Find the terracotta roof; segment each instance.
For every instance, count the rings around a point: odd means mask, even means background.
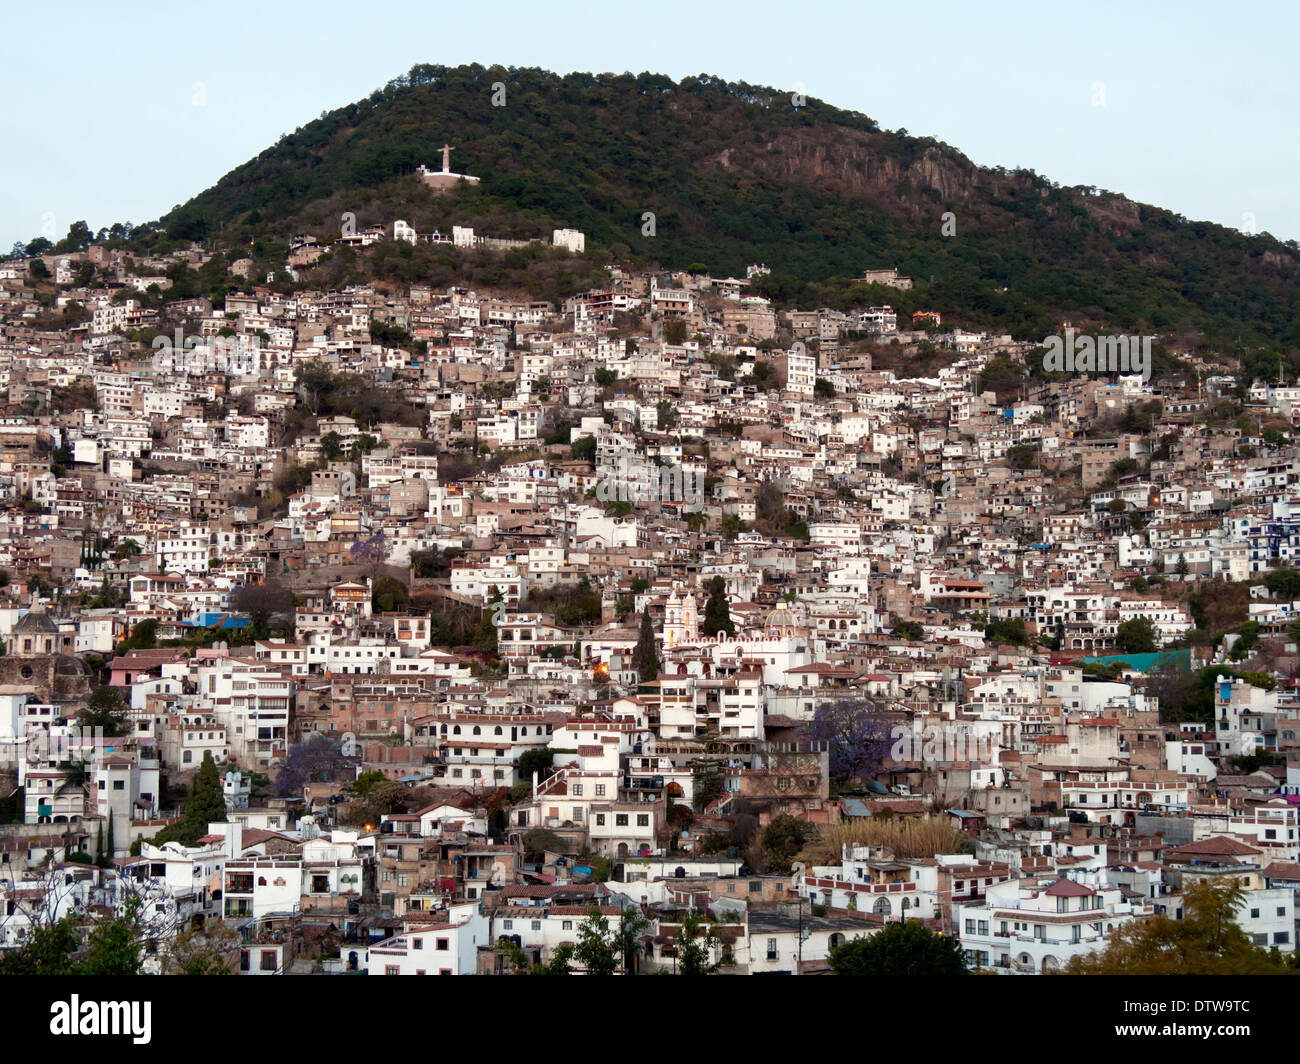
[[[1165,860],[1182,858],[1191,859],[1214,857],[1235,857],[1256,856],[1262,851],[1225,836],[1217,836],[1194,842],[1166,851]]]
[[[1059,897],[1083,897],[1093,895],[1097,892],[1093,889],[1066,878],[1060,878],[1043,892],[1046,896]]]

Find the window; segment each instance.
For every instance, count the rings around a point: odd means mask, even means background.
[[[606,794],[606,784],[595,784],[595,792],[597,797],[604,797]]]
[[[449,939],[445,938],[436,938],[436,949],[439,951],[447,951],[449,948]]]
[[[606,820],[606,814],[596,814],[596,822],[597,826],[605,826]]]
[[[239,967],[241,972],[246,972],[250,971],[250,950],[242,950],[240,957],[240,963]]]
[[[1257,908],[1252,908],[1250,911],[1251,919],[1259,919],[1261,910]]]
[[[124,790],[125,786],[125,781],[119,780],[114,780],[113,783],[113,790],[117,791]]]
[[[394,976],[399,975],[399,968],[395,965],[387,965],[385,968],[385,975]]]
[[[531,921],[531,929],[534,931],[540,931],[542,928],[542,921],[536,919]]]
[[[452,969],[444,968],[439,971],[439,975],[452,975]]]
[[[628,818],[628,814],[616,814],[616,826],[624,827],[628,825],[629,821]]]
[[[645,827],[649,826],[649,814],[637,814],[637,826],[641,827]]]
[[[562,930],[569,931],[573,929],[573,920],[563,920],[562,923]]]
[[[423,942],[422,938],[414,938],[412,941],[412,948],[415,950],[422,950],[423,946]]]
[[[572,787],[572,793],[576,796],[581,796],[583,792],[583,784],[574,784]]]
[[[260,969],[265,972],[266,971],[274,972],[278,966],[278,953],[274,950],[262,950],[260,958]]]
[[[505,930],[513,930],[513,920],[508,919],[503,921],[503,926]]]
[[[777,957],[777,940],[774,938],[768,938],[767,941],[766,956],[768,960],[775,960]]]

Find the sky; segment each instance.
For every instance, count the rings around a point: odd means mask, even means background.
[[[362,98],[417,63],[529,66],[560,72],[659,72],[675,78],[703,73],[800,92],[870,116],[883,127],[938,138],[982,165],[1031,169],[1062,185],[1096,185],[1198,220],[1300,240],[1300,196],[1293,194],[1300,169],[1300,67],[1290,54],[1300,37],[1300,4],[1282,2],[1209,2],[968,3],[785,2],[612,4],[569,0],[553,6],[488,0],[471,3],[228,2],[222,5],[104,4],[98,1],[6,10],[6,91],[0,98],[0,249],[42,234],[59,240],[77,219],[96,230],[117,221],[152,221],[321,113]]]

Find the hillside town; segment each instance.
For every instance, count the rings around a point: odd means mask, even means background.
[[[861,263],[875,301],[849,311],[782,307],[757,291],[770,263],[733,277],[608,265],[600,286],[553,304],[514,290],[374,281],[327,291],[282,284],[343,247],[429,242],[506,251],[526,244],[464,229],[424,234],[399,220],[293,240],[281,270],[253,276],[251,257],[226,264],[241,285],[215,300],[190,283],[219,254],[201,245],[137,256],[107,241],[0,263],[0,814],[0,957],[61,918],[136,920],[146,970],[169,971],[178,942],[215,941],[238,974],[509,974],[529,970],[825,974],[845,945],[912,924],[958,944],[967,967],[1010,976],[1064,971],[1130,925],[1184,915],[1189,890],[1222,876],[1241,884],[1235,919],[1252,944],[1288,957],[1295,951],[1300,863],[1300,491],[1300,383],[1242,381],[1199,352],[1176,351],[1189,373],[1042,373],[1042,345],[963,328],[943,305],[903,316],[886,301],[912,283],[887,263]],[[533,242],[557,256],[583,253],[584,233],[562,228]],[[618,928],[617,948],[601,961],[582,943]]]

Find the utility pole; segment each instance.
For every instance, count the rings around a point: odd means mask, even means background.
[[[802,913],[803,897],[800,895],[798,901],[798,916],[799,924],[797,953],[796,976],[801,974],[802,964],[803,926]]]

